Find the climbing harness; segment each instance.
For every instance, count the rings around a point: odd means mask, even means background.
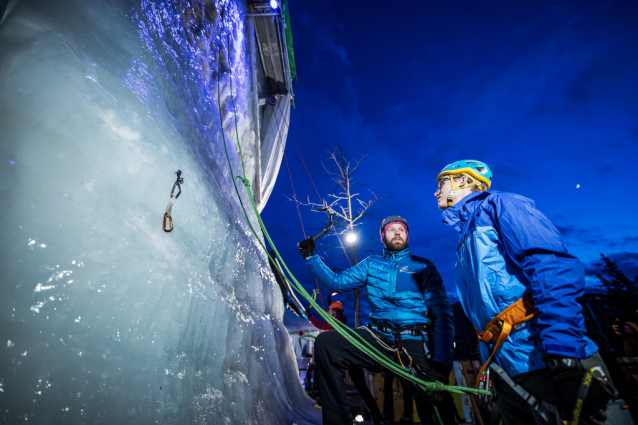
[[[256,218],[263,233],[264,238],[272,248],[273,252],[283,267],[280,271],[283,275],[285,271],[290,278],[289,280],[300,295],[304,297],[330,325],[348,341],[382,366],[426,391],[447,391],[463,395],[470,394],[476,395],[487,394],[490,392],[458,386],[447,386],[440,383],[423,381],[409,373],[382,354],[366,340],[351,329],[321,309],[290,271],[274,244],[263,222],[250,188],[250,183],[245,177],[245,165],[243,159],[243,153],[239,142],[237,124],[237,117],[235,111],[235,128],[239,157],[241,161],[243,172],[243,176],[235,176],[228,151],[224,128],[224,124],[221,105],[220,84],[218,76],[218,104],[223,145],[232,180],[239,202],[248,224],[257,241],[268,257],[270,261],[274,263],[274,258],[269,254],[264,242],[260,238],[252,224],[236,183],[237,178],[245,185],[248,199],[251,205]],[[232,83],[232,72],[229,73],[230,97],[234,112],[235,110]],[[221,75],[221,60],[218,74]],[[227,35],[228,43],[230,43],[230,39]],[[228,68],[232,70],[232,64]]]
[[[398,345],[400,346],[402,335],[405,335],[421,337],[423,341],[424,354],[427,360],[431,360],[432,356],[427,344],[428,338],[427,339],[428,330],[428,326],[423,324],[413,325],[400,328],[396,328],[383,323],[373,323],[375,322],[369,324],[370,328],[378,330],[379,332],[392,334]]]
[[[329,223],[318,233],[312,237],[302,241],[297,244],[298,248],[303,249],[309,245],[317,240],[330,230],[333,226],[333,222],[335,212],[331,208],[326,206],[326,207],[319,209],[313,210],[313,212],[327,212],[329,215]]]
[[[496,343],[489,357],[479,370],[478,376],[481,376],[495,354],[502,346],[509,336],[512,331],[524,323],[536,317],[534,306],[534,301],[531,295],[527,295],[512,304],[495,316],[486,326],[483,332],[477,332],[480,341],[486,344],[492,343]],[[478,388],[480,380],[476,381],[476,388]]]
[[[367,331],[374,338],[381,348],[383,348],[387,353],[392,354],[395,352],[395,348],[388,345],[373,331],[371,325],[370,327],[370,323],[368,326],[362,326],[357,329],[362,329]]]
[[[401,346],[401,335],[410,334],[408,335],[419,336],[420,334],[414,332],[422,332],[414,327],[410,327],[413,329],[399,328],[394,328],[387,326],[370,324],[369,322],[368,326],[359,327],[358,329],[366,330],[380,346],[384,350],[390,355],[396,355],[399,363],[405,370],[415,377],[417,373],[425,375],[418,365],[414,363],[412,358],[407,350]],[[394,336],[397,343],[397,347],[392,347],[385,343],[376,333],[373,329],[377,329],[381,332],[388,333],[387,330],[390,329],[395,330]],[[427,345],[424,334],[424,348],[428,361],[431,357],[427,349]],[[440,424],[442,425],[443,423],[436,406],[433,406]],[[443,399],[429,391],[425,391],[432,397],[441,401]],[[442,388],[444,386],[441,382],[431,383],[438,385]],[[403,355],[406,359],[407,367],[402,360]],[[488,395],[480,395],[486,397]]]
[[[181,193],[181,186],[180,186],[183,182],[183,178],[180,177],[182,173],[180,169],[176,172],[177,178],[172,188],[171,192],[171,196],[164,215],[163,224],[163,230],[169,234],[173,229],[173,225],[171,213],[174,202],[179,196]],[[170,231],[166,227],[167,217],[169,221]],[[174,194],[175,187],[178,187],[178,192],[176,196]]]

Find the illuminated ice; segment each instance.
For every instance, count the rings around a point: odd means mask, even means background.
[[[249,46],[244,4],[225,0],[164,2],[113,0],[10,1],[0,27],[0,180],[2,231],[0,254],[0,423],[74,424],[246,424],[317,423],[319,414],[300,387],[293,350],[282,322],[284,310],[279,289],[238,205],[224,153],[217,97],[217,80],[221,82],[221,108],[234,170],[241,170],[231,104],[228,69],[232,67],[239,133],[250,180],[255,167],[250,146],[254,143]],[[183,170],[182,194],[173,207],[174,231],[166,234],[160,227],[177,169]],[[220,41],[223,56],[222,73],[218,73]]]

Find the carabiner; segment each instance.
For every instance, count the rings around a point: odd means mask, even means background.
[[[168,212],[167,211],[164,215],[163,224],[163,230],[168,233],[170,233],[173,229],[172,217],[170,216]],[[169,220],[170,230],[167,230],[166,225],[167,217]]]
[[[163,227],[162,227],[165,232],[169,233],[173,230],[173,226],[171,214],[174,201],[178,198],[181,193],[181,183],[183,183],[183,179],[181,176],[182,173],[181,170],[176,171],[177,177],[171,191],[171,196],[164,215],[163,222]],[[166,227],[167,217],[169,220],[170,231]],[[177,186],[178,190],[178,194],[174,195],[174,191]]]

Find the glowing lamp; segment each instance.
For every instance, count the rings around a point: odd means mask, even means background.
[[[358,422],[363,422],[363,420],[364,420],[362,415],[358,415],[355,417],[355,421]]]
[[[355,233],[349,233],[346,238],[347,242],[352,244],[356,242],[357,238],[357,237]]]
[[[278,1],[276,0],[270,0],[270,4],[271,8],[276,10],[279,6]]]

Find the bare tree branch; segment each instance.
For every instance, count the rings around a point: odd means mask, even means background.
[[[379,197],[367,186],[356,181],[353,174],[361,165],[367,154],[357,159],[347,156],[343,149],[338,145],[327,154],[328,165],[320,163],[329,179],[335,185],[331,193],[327,193],[320,203],[311,202],[309,198],[304,202],[300,202],[295,195],[291,200],[302,206],[318,209],[329,207],[334,211],[333,231],[326,236],[338,238],[339,242],[333,240],[326,244],[321,244],[316,248],[324,253],[330,253],[329,258],[334,259],[347,258],[349,262],[356,264],[358,260],[358,253],[377,252],[379,250],[363,249],[364,245],[379,235],[368,235],[360,241],[353,244],[346,244],[341,241],[341,237],[353,231],[362,225],[365,217],[374,217],[373,208],[376,203],[388,198]],[[359,327],[359,305],[360,293],[356,293],[355,300],[355,325]],[[361,191],[353,192],[355,186],[358,191],[361,186],[372,196],[364,200]]]

